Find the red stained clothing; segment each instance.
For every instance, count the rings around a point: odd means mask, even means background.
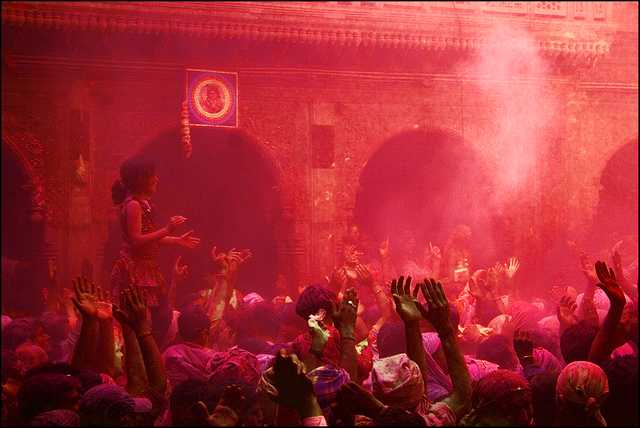
[[[142,245],[134,246],[128,233],[127,224],[126,207],[128,203],[135,199],[140,205],[142,210],[141,233],[146,234],[156,231],[153,219],[153,210],[151,204],[146,200],[129,197],[121,204],[120,220],[123,236],[123,245],[118,259],[115,263],[111,275],[112,294],[116,303],[121,290],[127,286],[130,282],[141,287],[149,305],[153,306],[158,305],[157,288],[165,284],[165,279],[161,273],[157,260],[159,248],[159,242],[155,241]]]

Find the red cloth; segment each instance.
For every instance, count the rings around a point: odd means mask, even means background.
[[[261,376],[257,359],[255,355],[243,349],[234,347],[225,352],[216,352],[207,364],[207,371],[209,374],[209,382],[240,380],[247,385],[252,385],[255,389]]]
[[[321,360],[326,363],[331,363],[339,366],[341,354],[340,340],[341,340],[338,330],[333,326],[328,326],[329,334],[329,338],[324,348]],[[295,338],[292,346],[293,352],[297,354],[298,358],[302,360],[309,354],[311,347],[311,334],[307,331]],[[372,367],[372,352],[367,349],[371,347],[368,345],[366,350],[358,356],[358,378],[363,379],[367,377]]]

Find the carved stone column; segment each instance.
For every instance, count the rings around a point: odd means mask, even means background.
[[[93,217],[91,206],[92,178],[92,160],[91,145],[92,140],[91,129],[91,102],[88,83],[83,81],[76,81],[70,89],[70,111],[68,117],[68,152],[66,173],[68,178],[69,188],[69,217],[68,230],[69,272],[71,276],[82,275],[92,276],[95,264],[95,257],[92,221]]]

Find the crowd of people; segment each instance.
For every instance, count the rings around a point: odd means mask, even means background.
[[[156,257],[162,244],[177,245],[188,251],[202,244],[192,231],[174,234],[189,219],[173,215],[165,228],[155,227],[151,199],[159,183],[152,165],[136,159],[124,163],[111,196],[120,209],[124,245],[112,272],[111,283],[100,286],[81,276],[67,286],[66,298],[36,317],[23,317],[2,308],[2,425],[61,426],[197,426],[560,425],[638,425],[637,345],[637,253],[621,255],[619,247],[612,248],[609,260],[593,262],[586,253],[574,259],[584,274],[583,284],[542,284],[538,298],[525,300],[526,279],[518,276],[521,261],[516,256],[487,267],[476,266],[466,244],[472,231],[466,226],[457,227],[442,251],[430,242],[422,252],[409,232],[376,245],[374,256],[365,261],[356,228],[344,238],[343,259],[321,282],[298,286],[294,292],[279,284],[256,284],[254,290],[276,289],[277,295],[268,299],[256,292],[242,293],[238,287],[239,273],[254,257],[249,249],[210,250],[210,275],[196,279],[178,257],[167,281]],[[196,292],[187,291],[186,282],[197,281]]]

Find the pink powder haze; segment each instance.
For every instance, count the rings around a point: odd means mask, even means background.
[[[164,246],[157,258],[167,279],[178,254],[191,266],[193,277],[200,279],[211,269],[210,249],[250,248],[254,255],[240,276],[240,290],[272,295],[276,278],[293,294],[303,285],[323,279],[343,262],[344,239],[351,225],[358,225],[370,259],[377,263],[379,243],[389,236],[392,255],[408,247],[421,256],[429,242],[443,250],[457,225],[469,225],[474,268],[483,268],[518,255],[526,287],[534,292],[562,273],[580,289],[582,278],[575,253],[582,250],[607,258],[614,243],[624,239],[625,260],[632,262],[638,253],[629,243],[637,242],[638,198],[637,148],[638,120],[637,4],[632,2],[4,2],[2,6],[2,62],[3,164],[2,249],[7,261],[33,260],[41,278],[47,278],[47,261],[58,261],[59,283],[68,284],[82,272],[107,285],[122,244],[120,210],[111,202],[111,187],[124,160],[138,155],[154,161],[160,181],[154,198],[156,226],[162,227],[173,214],[189,218],[181,233],[193,229],[202,244],[192,251]],[[237,127],[184,126],[181,110],[186,94],[187,68],[237,74]],[[56,290],[36,290],[22,300],[56,298]],[[190,158],[184,154],[185,129],[189,129]]]
[[[551,76],[549,63],[540,55],[538,45],[533,36],[523,30],[505,25],[499,26],[495,25],[486,37],[486,41],[470,64],[465,64],[460,73],[474,77],[474,83],[488,102],[495,118],[492,124],[492,132],[487,136],[498,161],[497,166],[493,173],[493,193],[496,205],[501,206],[512,201],[520,192],[536,188],[536,179],[551,139],[550,129],[558,109],[558,101],[548,80]]]

